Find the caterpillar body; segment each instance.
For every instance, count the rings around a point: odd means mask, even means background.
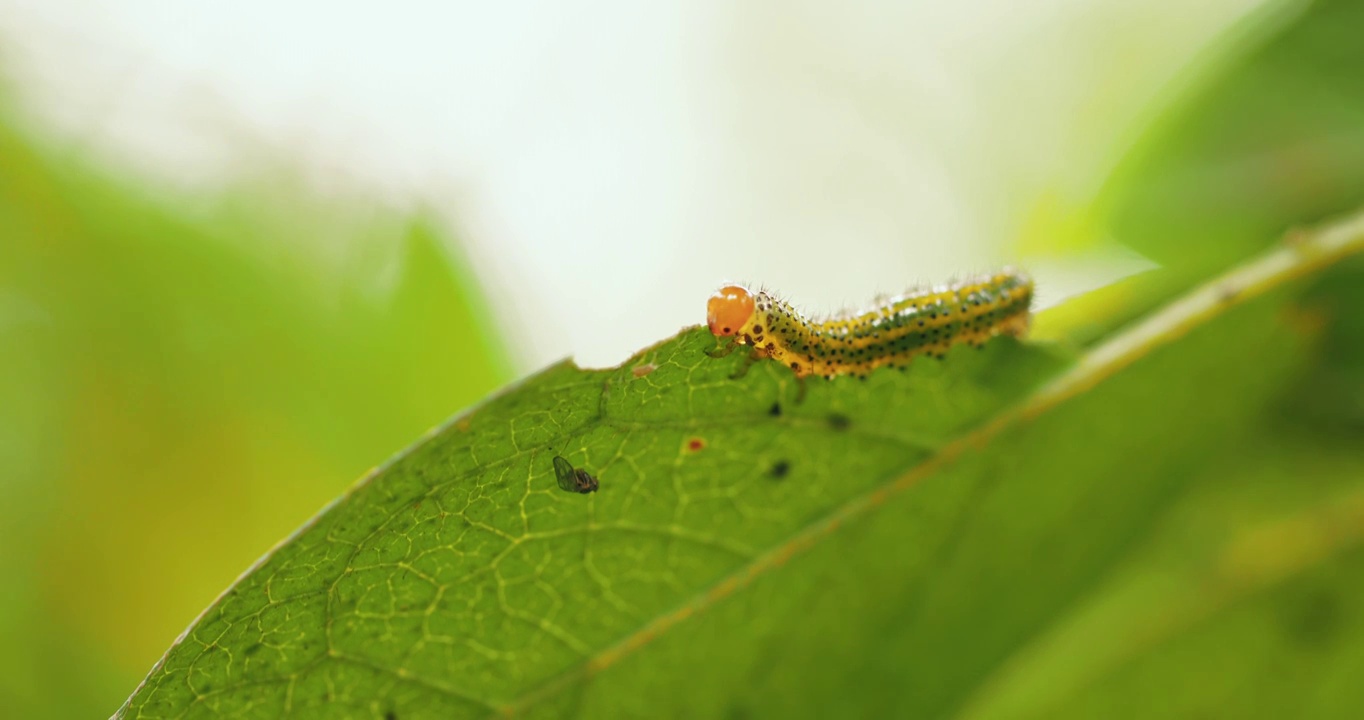
[[[1004,270],[997,273],[895,297],[865,311],[816,322],[802,317],[790,304],[764,291],[732,285],[721,288],[707,302],[707,320],[710,331],[719,338],[732,337],[732,347],[752,346],[754,358],[771,358],[788,365],[798,377],[817,375],[829,378],[846,374],[864,377],[871,371],[882,366],[903,367],[920,354],[941,358],[952,345],[965,343],[980,346],[996,335],[1024,336],[1029,326],[1034,287],[1031,278],[1017,271]]]

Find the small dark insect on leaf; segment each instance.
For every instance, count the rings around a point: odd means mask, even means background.
[[[558,485],[563,491],[585,494],[597,491],[599,486],[598,480],[583,469],[574,468],[568,460],[561,456],[554,456],[553,461]]]

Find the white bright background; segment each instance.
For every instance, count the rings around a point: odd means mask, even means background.
[[[1141,261],[1112,251],[1064,264],[1013,255],[1012,245],[1039,207],[1083,208],[1140,126],[1199,54],[1262,1],[990,0],[915,2],[801,3],[785,0],[621,2],[341,2],[337,0],[0,0],[0,61],[32,110],[67,137],[176,186],[211,187],[247,171],[261,149],[294,157],[318,189],[356,189],[394,203],[436,207],[454,224],[524,371],[570,354],[591,366],[620,362],[632,351],[702,320],[704,298],[723,280],[761,281],[816,311],[864,302],[876,293],[1020,260],[1039,276],[1044,304],[1133,270]]]

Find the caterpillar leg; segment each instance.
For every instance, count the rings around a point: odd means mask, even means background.
[[[768,354],[760,348],[753,348],[751,352],[745,357],[744,361],[735,372],[730,375],[730,379],[739,379],[745,376],[749,370],[757,361],[768,357]]]
[[[803,404],[807,393],[807,377],[802,375],[803,376],[797,376],[796,379],[798,386],[798,390],[795,402],[798,405]]]
[[[730,375],[730,379],[739,379],[746,375],[751,366],[759,360],[768,357],[768,353],[761,349],[754,347],[745,358],[744,362]],[[743,344],[737,341],[704,351],[707,356],[717,359],[727,357]]]
[[[712,358],[722,358],[727,356],[740,346],[735,342],[731,342],[705,351],[706,355]]]

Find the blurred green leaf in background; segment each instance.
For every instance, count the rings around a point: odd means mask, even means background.
[[[374,464],[435,423],[508,379],[509,367],[474,283],[444,230],[422,213],[400,213],[364,201],[320,200],[285,173],[268,175],[214,197],[192,196],[115,176],[84,159],[79,151],[46,141],[8,105],[0,115],[0,577],[0,695],[7,716],[68,718],[106,715],[186,623],[252,561]]]
[[[1309,3],[1271,3],[1268,11],[1237,28],[1210,52],[1206,63],[1189,69],[1183,93],[1146,131],[1112,177],[1101,204],[1109,210],[1113,235],[1168,267],[1202,273],[1244,257],[1276,240],[1287,225],[1346,212],[1364,202],[1364,95],[1359,80],[1364,71],[1364,44],[1357,41],[1364,19],[1364,4],[1351,0],[1320,0]]]
[[[1364,45],[1356,40],[1364,30],[1364,4],[1350,0],[1268,3],[1263,12],[1239,26],[1209,49],[1203,62],[1190,67],[1168,107],[1154,118],[1110,179],[1096,205],[1109,235],[1161,263],[1176,286],[1191,283],[1266,248],[1294,228],[1364,206],[1364,56]],[[1343,433],[1353,441],[1364,436],[1364,318],[1353,308],[1364,308],[1364,285],[1348,275],[1333,275],[1318,293],[1323,308],[1331,308],[1320,366],[1306,377],[1291,401],[1293,419],[1320,424],[1324,442]],[[1119,289],[1109,294],[1130,300],[1146,291]],[[1144,305],[1133,300],[1128,313]]]

